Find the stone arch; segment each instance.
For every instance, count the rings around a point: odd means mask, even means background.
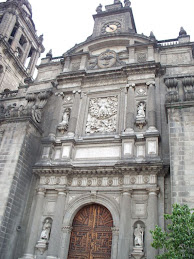
[[[85,206],[94,203],[102,205],[107,208],[110,212],[112,216],[113,220],[113,225],[118,228],[119,226],[119,211],[118,207],[112,199],[104,195],[98,195],[94,197],[90,194],[86,194],[88,195],[82,195],[76,199],[67,207],[66,212],[64,216],[63,225],[66,226],[71,226],[74,218],[78,211]]]

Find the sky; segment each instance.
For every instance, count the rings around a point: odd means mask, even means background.
[[[60,56],[77,43],[77,44],[86,40],[86,38],[92,34],[94,22],[92,15],[96,13],[96,8],[100,2],[103,6],[103,11],[105,5],[112,4],[114,0],[29,0],[32,6],[33,17],[38,35],[44,33],[44,39],[45,53],[41,56],[44,57],[51,48],[53,52],[53,56]],[[137,31],[140,35],[142,33],[148,37],[152,30],[158,41],[159,40],[177,38],[181,25],[191,37],[191,41],[194,41],[194,0],[131,0],[131,5],[136,25]]]

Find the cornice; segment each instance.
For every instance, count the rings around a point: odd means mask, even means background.
[[[93,167],[86,168],[86,167],[66,166],[68,167],[60,166],[34,166],[33,170],[34,174],[41,175],[66,175],[66,176],[70,175],[75,176],[75,175],[79,176],[88,175],[118,175],[122,176],[126,174],[148,174],[152,174],[159,175],[164,168],[164,167],[162,163],[154,164],[141,164],[133,163],[128,166],[120,166],[92,168]]]
[[[166,103],[165,105],[167,109],[176,108],[174,109],[179,109],[191,107],[194,107],[194,101],[184,101],[182,102],[170,103]]]

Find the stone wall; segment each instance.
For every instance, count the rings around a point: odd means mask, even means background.
[[[14,122],[10,123],[4,124],[1,127],[2,136],[0,149],[1,153],[0,165],[1,175],[0,189],[2,194],[0,198],[0,202],[1,206],[0,211],[1,212],[0,219],[1,224],[0,235],[0,259],[10,258],[8,259],[15,258],[16,250],[21,250],[20,246],[15,248],[17,240],[20,239],[24,231],[25,227],[22,223],[22,219],[24,215],[24,211],[29,194],[30,188],[35,187],[31,185],[32,179],[32,167],[40,150],[39,134],[32,125],[26,122]]]
[[[194,144],[194,107],[188,107],[182,108],[181,106],[178,108],[169,108],[168,112],[170,143],[170,157],[171,175],[172,197],[172,203],[187,204],[192,207],[194,199],[194,179],[193,175],[194,161],[194,152],[193,148]]]

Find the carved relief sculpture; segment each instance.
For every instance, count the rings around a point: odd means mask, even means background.
[[[69,121],[71,109],[70,108],[66,108],[64,111],[62,119],[62,120],[61,124],[60,122],[57,128],[58,130],[59,131],[60,131],[63,135],[66,130],[67,132]]]
[[[115,96],[114,97],[96,98],[94,98],[90,99],[88,116],[86,126],[86,133],[96,133],[100,132],[101,133],[110,132],[114,132],[116,131],[117,111],[118,102],[118,98],[119,97]]]
[[[124,62],[119,59],[119,55],[115,51],[108,49],[107,50],[101,53],[98,57],[94,56],[91,56],[91,60],[90,58],[89,63],[88,69],[96,69],[100,68],[102,69],[119,66],[124,65],[125,65],[125,62]],[[113,28],[113,24],[112,26],[111,28]],[[107,27],[109,28],[111,27]]]

